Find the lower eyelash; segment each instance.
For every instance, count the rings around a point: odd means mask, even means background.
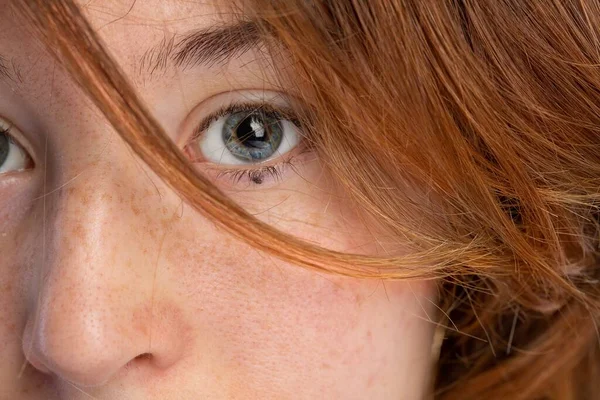
[[[252,184],[259,185],[263,184],[268,179],[272,179],[279,182],[286,166],[290,164],[290,160],[277,165],[258,168],[246,169],[221,170],[217,176],[218,179],[225,177],[229,179],[236,184],[245,181]]]
[[[306,162],[306,156],[310,154],[314,154],[312,146],[302,146],[297,154],[290,156],[276,164],[262,167],[246,168],[241,168],[219,169],[216,174],[216,179],[226,178],[234,184],[245,182],[250,185],[262,185],[270,180],[277,183],[282,181],[285,174],[288,168],[299,174],[297,169],[298,165]]]

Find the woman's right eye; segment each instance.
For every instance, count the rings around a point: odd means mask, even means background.
[[[33,161],[25,149],[19,144],[18,144],[10,133],[13,128],[0,129],[0,175],[12,172],[27,170],[33,167]]]
[[[292,150],[298,143],[300,139],[299,127],[276,111],[263,109],[259,106],[255,107],[249,106],[237,111],[235,106],[229,111],[223,110],[223,116],[208,124],[199,141],[199,151],[207,161],[220,165],[239,166],[243,165],[250,166],[259,164],[282,156]]]
[[[188,129],[193,132],[190,139],[183,146],[186,156],[202,170],[216,174],[216,178],[230,177],[234,184],[247,180],[249,184],[263,184],[270,180],[277,183],[289,169],[297,172],[300,165],[307,160],[299,155],[310,154],[309,148],[303,140],[306,136],[296,110],[300,108],[298,102],[279,92],[240,90],[217,95],[202,103],[191,115]]]

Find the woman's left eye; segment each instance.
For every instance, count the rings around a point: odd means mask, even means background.
[[[241,109],[234,109],[224,112],[207,124],[204,124],[205,128],[200,130],[198,139],[191,143],[194,158],[199,158],[223,166],[250,165],[263,163],[279,157],[288,152],[298,145],[300,138],[298,125],[277,111],[260,107],[245,107]]]

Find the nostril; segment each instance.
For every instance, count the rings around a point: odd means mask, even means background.
[[[144,353],[139,355],[130,361],[125,365],[125,368],[128,369],[134,366],[138,366],[142,364],[149,363],[150,363],[153,357],[154,356],[150,353]]]
[[[37,370],[48,375],[50,371],[46,366],[42,360],[33,342],[33,330],[29,328],[31,325],[31,321],[28,321],[23,336],[22,349],[22,353],[27,363]]]
[[[143,361],[147,360],[148,361],[153,357],[152,354],[148,353],[144,353],[140,355],[136,357],[135,357],[133,361]]]
[[[43,373],[48,374],[50,373],[50,371],[42,362],[36,355],[34,351],[29,351],[25,356],[28,363],[34,368],[39,371]]]

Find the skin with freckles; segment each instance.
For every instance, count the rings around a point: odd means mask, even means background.
[[[324,275],[282,262],[235,240],[190,208],[137,158],[28,29],[0,0],[0,51],[9,67],[19,70],[0,82],[0,120],[11,125],[10,136],[29,154],[33,167],[0,174],[0,399],[329,399],[417,399],[425,397],[430,373],[435,291],[432,283],[368,281]],[[150,74],[138,66],[146,51],[164,39],[218,24],[221,18],[214,4],[174,0],[138,0],[131,9],[131,1],[83,1],[86,15],[165,130],[183,150],[193,145],[194,130],[208,114],[230,103],[256,97],[279,103],[289,95],[270,83],[271,70],[250,51],[222,65],[175,68]],[[197,169],[257,217],[283,230],[331,249],[372,254],[398,250],[360,216],[310,151],[296,148],[287,168],[281,167],[278,179],[264,175],[260,184],[245,177],[234,179],[209,162],[199,162]]]

